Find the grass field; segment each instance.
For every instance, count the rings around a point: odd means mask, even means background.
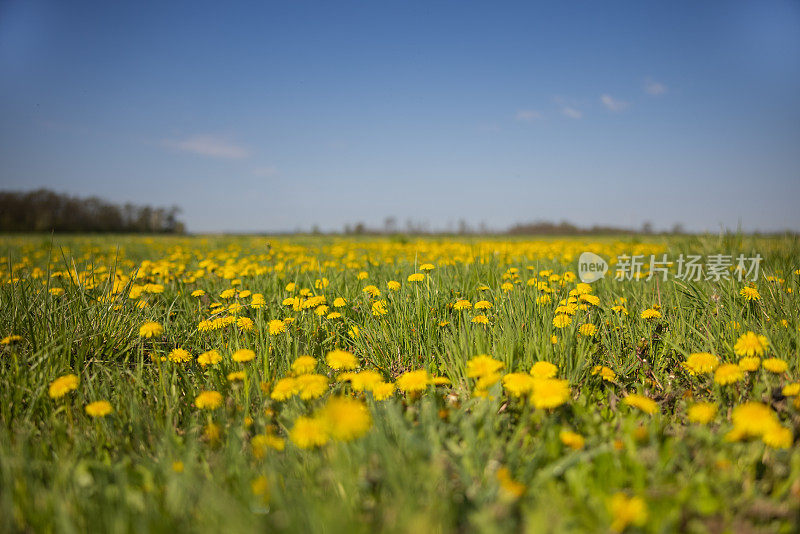
[[[0,278],[0,531],[75,532],[235,532],[256,530],[302,532],[561,532],[584,531],[797,532],[800,528],[800,348],[800,243],[797,238],[727,237],[578,238],[565,240],[194,237],[2,237]],[[679,255],[732,255],[732,265],[697,281],[678,278]],[[577,260],[587,250],[612,261],[606,277],[590,285],[579,282]],[[644,255],[642,274],[615,279],[618,255]],[[675,261],[665,279],[648,276],[650,254]],[[758,275],[736,270],[738,255],[763,257]]]

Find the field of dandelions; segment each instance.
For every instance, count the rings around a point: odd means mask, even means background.
[[[0,238],[0,530],[4,532],[238,532],[260,530],[295,532],[797,532],[800,528],[800,296],[800,243],[798,239],[733,236],[515,240],[485,238],[39,237]],[[675,260],[682,254],[732,256],[734,265],[710,277],[679,279]],[[611,261],[607,277],[588,285],[578,279],[578,256],[587,250]],[[614,279],[620,255],[643,255],[642,273]],[[735,266],[738,255],[763,257],[756,281]],[[647,258],[673,259],[669,272],[649,277]]]

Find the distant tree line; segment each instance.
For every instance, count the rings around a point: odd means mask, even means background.
[[[110,203],[97,197],[81,198],[58,193],[44,189],[25,192],[0,191],[0,232],[108,232],[131,233],[184,233],[185,225],[176,218],[181,210],[178,206],[164,207],[141,206],[128,203],[121,205]]]
[[[384,221],[383,227],[370,227],[362,222],[344,225],[343,233],[347,235],[374,235],[403,233],[413,235],[552,235],[563,236],[567,235],[650,234],[656,233],[651,222],[646,222],[638,229],[599,225],[588,227],[580,227],[565,220],[558,223],[541,220],[515,224],[505,229],[500,230],[490,228],[483,222],[476,226],[472,226],[465,220],[458,221],[457,225],[450,224],[445,228],[433,230],[427,222],[415,222],[411,220],[406,221],[405,227],[401,228],[394,217],[387,217]],[[675,234],[681,234],[686,233],[680,224],[676,224],[668,233]],[[312,233],[321,233],[316,226],[312,228]]]

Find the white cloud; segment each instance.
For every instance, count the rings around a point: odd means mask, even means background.
[[[648,94],[654,96],[662,95],[668,91],[666,85],[651,79],[647,79],[644,84],[644,91]]]
[[[162,145],[170,148],[214,158],[231,159],[241,159],[246,158],[249,154],[245,148],[232,143],[223,139],[208,135],[196,135],[183,140],[167,140],[163,141]]]
[[[573,107],[569,106],[563,106],[561,112],[567,117],[574,119],[581,119],[583,115],[581,111]]]
[[[258,177],[268,178],[277,176],[279,173],[275,167],[269,166],[267,167],[261,167],[253,169],[252,174]]]
[[[613,112],[618,112],[624,110],[628,105],[628,103],[620,100],[614,99],[610,94],[604,94],[600,96],[600,100],[605,107],[609,110]]]
[[[537,111],[533,110],[518,110],[515,117],[517,121],[531,122],[532,121],[537,120],[542,118],[541,114]]]

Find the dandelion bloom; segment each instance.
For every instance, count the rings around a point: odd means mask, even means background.
[[[356,357],[349,352],[337,349],[336,350],[329,352],[326,357],[326,362],[328,366],[335,370],[351,370],[358,367],[358,361]]]
[[[171,362],[178,363],[185,363],[191,361],[193,358],[189,352],[182,348],[175,348],[169,353],[168,358]]]
[[[531,375],[536,378],[551,378],[555,377],[558,371],[558,367],[554,364],[550,362],[544,361],[539,361],[534,364],[530,370]]]
[[[422,273],[415,273],[410,275],[409,275],[407,279],[408,282],[420,282],[424,280],[426,276]]]
[[[453,309],[458,310],[460,310],[471,309],[472,305],[468,300],[465,300],[461,299],[463,300],[459,300],[453,305]]]
[[[239,349],[232,354],[232,359],[236,362],[243,363],[248,362],[254,359],[256,355],[254,351],[249,349]]]
[[[553,322],[553,326],[557,328],[563,328],[571,324],[572,319],[571,319],[570,315],[564,314],[559,314],[554,316]]]
[[[227,377],[226,377],[229,382],[244,381],[246,374],[244,371],[235,371],[227,374]]]
[[[791,397],[800,395],[800,383],[797,382],[785,385],[782,390],[782,395],[786,397]]]
[[[430,381],[429,376],[426,370],[420,369],[421,370],[409,371],[404,373],[396,380],[396,384],[399,389],[406,392],[415,392],[424,391],[427,387]]]
[[[380,316],[388,314],[385,301],[381,300],[373,303],[371,308],[373,316]]]
[[[762,440],[768,447],[779,449],[787,449],[791,447],[793,439],[792,429],[784,427],[778,424],[775,424],[762,435]]]
[[[559,436],[560,441],[566,446],[574,450],[578,450],[582,449],[585,445],[585,440],[583,436],[577,433],[570,430],[564,429],[560,431]]]
[[[700,402],[690,406],[687,412],[687,417],[690,422],[700,424],[707,424],[713,419],[716,414],[718,409],[717,405],[709,402]]]
[[[286,331],[286,323],[283,321],[278,319],[274,319],[268,322],[268,330],[270,335],[276,335],[282,333]]]
[[[733,410],[731,417],[734,425],[734,429],[738,437],[760,437],[775,426],[778,425],[776,413],[770,407],[762,403],[753,401],[736,406]]]
[[[636,408],[648,414],[652,415],[658,411],[658,404],[653,400],[648,397],[635,393],[629,395],[623,399],[623,402],[628,405]]]
[[[769,342],[766,337],[762,335],[758,335],[751,331],[748,332],[739,337],[734,347],[735,355],[742,356],[746,356],[750,357],[755,356],[761,356],[769,346]]]
[[[381,295],[381,291],[380,290],[377,286],[373,285],[368,285],[362,290],[363,292],[368,294],[372,297],[376,297]]]
[[[49,386],[48,393],[51,398],[56,399],[61,397],[78,388],[79,380],[77,375],[73,374],[69,374],[60,377],[51,382]]]
[[[333,306],[336,308],[340,308],[346,306],[346,300],[340,297],[337,297],[333,302]]]
[[[599,375],[605,381],[612,381],[616,380],[616,376],[615,372],[611,369],[605,366],[598,365],[592,368],[591,375],[595,376]]]
[[[18,335],[9,335],[0,340],[0,345],[10,345],[17,342],[21,341],[23,339],[22,336]]]
[[[507,390],[509,394],[515,397],[522,397],[530,394],[532,391],[535,378],[525,373],[510,373],[503,376],[503,387]]]
[[[597,328],[595,325],[590,323],[585,323],[587,324],[582,324],[579,328],[579,333],[584,336],[589,337],[593,337],[597,330]]]
[[[277,381],[270,394],[270,398],[274,400],[282,401],[286,400],[299,392],[299,390],[295,378],[287,377]]]
[[[662,317],[662,314],[657,310],[653,308],[649,308],[643,311],[642,310],[640,317],[645,320],[654,319],[658,319]]]
[[[533,385],[531,399],[535,407],[548,409],[557,407],[567,402],[569,398],[570,393],[567,381],[553,378],[548,378],[544,379],[536,379]]]
[[[298,375],[306,374],[311,373],[315,370],[317,364],[317,360],[310,356],[300,356],[292,363],[291,368],[294,373]]]
[[[304,400],[309,400],[321,397],[328,389],[328,378],[325,376],[317,374],[303,374],[295,379],[295,385],[299,392],[299,396]]]
[[[466,367],[468,378],[477,378],[497,372],[506,365],[488,355],[478,355],[469,360]]]
[[[692,353],[683,364],[684,368],[692,375],[699,375],[711,373],[719,366],[719,358],[715,355],[708,353]]]
[[[387,282],[387,288],[392,291],[399,291],[401,287],[401,285],[398,281],[391,280]]]
[[[351,385],[355,391],[371,391],[375,384],[383,382],[383,378],[381,374],[373,370],[365,370],[358,373],[352,373],[350,380]]]
[[[197,408],[205,410],[215,410],[221,406],[223,399],[221,393],[214,391],[202,391],[195,399],[195,404]]]
[[[324,445],[329,441],[329,436],[327,430],[327,425],[319,417],[308,417],[302,416],[297,418],[289,434],[291,441],[300,448],[308,449]]]
[[[761,361],[759,357],[743,357],[738,363],[741,370],[747,372],[753,372],[757,371],[761,364]]]
[[[622,492],[618,492],[609,499],[607,506],[612,517],[611,530],[615,532],[621,532],[626,529],[629,525],[640,526],[644,526],[648,517],[647,507],[645,501],[640,497],[635,496],[629,497]]]
[[[100,400],[91,403],[85,406],[85,411],[89,416],[97,418],[98,417],[103,417],[111,413],[114,410],[109,402],[104,400]]]
[[[431,271],[435,269],[434,265],[430,263],[425,263],[420,266],[420,270],[426,272],[427,272]]]
[[[477,315],[473,317],[471,321],[472,323],[481,324],[488,324],[488,318],[484,315],[480,314],[482,315]]]
[[[371,416],[365,404],[359,400],[343,397],[335,397],[328,400],[324,407],[319,411],[319,416],[326,423],[330,436],[334,439],[342,441],[349,441],[362,436],[371,428]]]
[[[788,370],[788,364],[785,360],[778,358],[769,358],[761,362],[763,367],[768,371],[775,374],[782,374]]]
[[[474,307],[476,310],[491,309],[493,306],[491,302],[484,300],[482,300],[475,303]]]
[[[748,301],[753,301],[762,299],[760,295],[756,288],[748,286],[743,288],[742,288],[739,294],[743,297]]]
[[[150,321],[142,324],[139,330],[139,336],[146,338],[158,337],[162,334],[164,330],[161,324],[157,322]]]
[[[735,383],[742,380],[744,377],[742,370],[737,364],[723,364],[718,367],[715,372],[714,377],[715,382],[720,385],[727,385]]]
[[[222,359],[221,354],[216,350],[210,350],[199,355],[197,360],[199,364],[204,367],[208,365],[215,365],[219,363]]]
[[[254,323],[253,320],[247,317],[239,317],[236,322],[237,326],[241,331],[246,332],[252,331],[254,327]]]
[[[503,491],[507,495],[513,499],[517,499],[523,495],[527,489],[525,485],[515,480],[511,477],[509,469],[506,467],[501,467],[497,472],[496,476],[500,487]]]
[[[394,383],[380,382],[372,386],[371,390],[373,397],[377,401],[382,401],[387,399],[392,396],[395,390],[395,386]]]

